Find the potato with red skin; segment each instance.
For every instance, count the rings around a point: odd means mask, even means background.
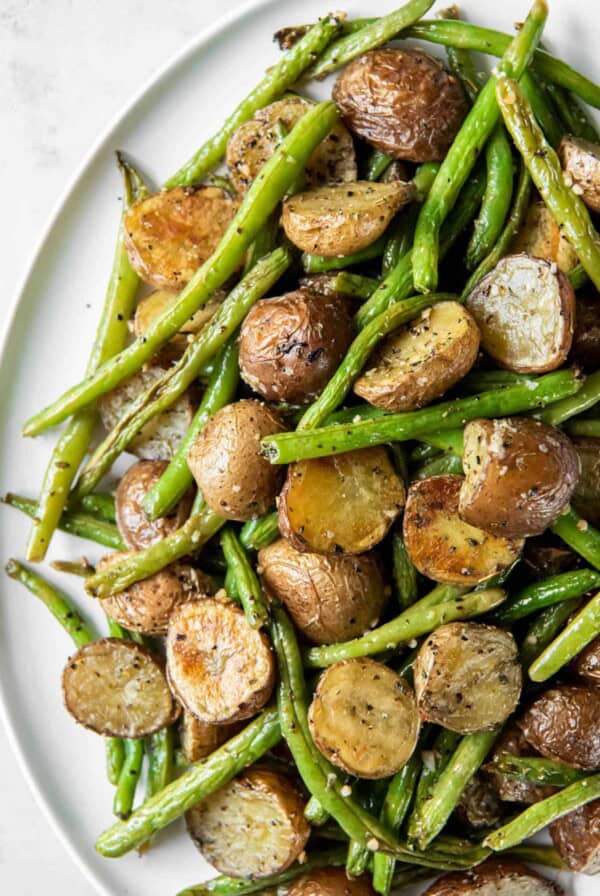
[[[580,473],[570,502],[577,512],[588,522],[596,527],[600,525],[600,438],[576,437],[572,441],[578,456],[580,465]]]
[[[344,867],[326,867],[309,872],[294,883],[288,892],[288,896],[376,896],[369,877],[365,874],[358,877],[348,878]]]
[[[600,689],[577,685],[559,685],[545,691],[536,698],[517,722],[529,744],[544,757],[564,763],[576,768],[592,771],[600,769]]]
[[[551,786],[543,786],[509,777],[498,771],[495,762],[504,755],[509,755],[521,757],[539,757],[539,753],[532,748],[515,722],[511,721],[507,724],[495,745],[494,750],[484,770],[493,782],[501,801],[532,804],[548,797],[556,792],[556,788]]]
[[[564,892],[560,886],[520,863],[509,859],[490,859],[468,871],[458,871],[443,875],[424,892],[423,896],[564,896]]]
[[[122,477],[115,494],[116,522],[121,536],[128,548],[140,550],[156,543],[180,528],[188,518],[193,499],[193,492],[189,490],[169,515],[152,520],[145,514],[142,505],[142,500],[151,487],[158,481],[168,465],[167,461],[149,460],[142,460],[131,466]]]
[[[378,149],[396,158],[417,163],[443,160],[467,113],[467,103],[460,83],[437,59],[419,50],[383,48],[371,50],[351,62],[337,77],[332,94],[346,124],[352,132]]]
[[[593,686],[600,687],[600,635],[589,644],[580,653],[573,661],[572,668],[576,675],[586,683]]]
[[[566,435],[556,428],[529,418],[516,417],[492,420],[484,419],[471,421],[465,426],[463,462],[465,477],[460,490],[459,515],[464,521],[494,534],[510,537],[523,537],[542,534],[568,505],[577,483],[580,465],[575,447]]]
[[[600,799],[597,799],[564,816],[551,824],[549,829],[553,844],[571,871],[592,875],[600,873]]]
[[[565,176],[570,177],[572,184],[581,191],[580,195],[587,206],[594,212],[600,212],[600,145],[568,134],[563,137],[558,149],[558,153]]]

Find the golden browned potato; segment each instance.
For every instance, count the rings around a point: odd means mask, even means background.
[[[518,704],[522,685],[522,672],[515,640],[511,634],[497,627],[471,622],[455,622],[441,626],[426,639],[419,651],[415,664],[414,677],[418,705],[421,718],[462,734],[495,729],[508,718]]]
[[[463,791],[456,810],[456,814],[461,823],[475,831],[486,830],[499,826],[503,816],[501,800],[493,781],[484,773],[478,771],[469,781]]]
[[[212,186],[197,187],[177,187],[154,194],[135,203],[126,215],[124,227],[126,248],[132,266],[142,279],[159,289],[180,290],[192,277],[198,268],[212,255],[230,223],[237,209],[237,202],[223,189]]]
[[[310,827],[304,816],[305,800],[295,785],[288,777],[265,768],[252,767],[197,804],[186,813],[186,822],[189,834],[202,855],[221,873],[248,880],[258,879],[282,872],[292,864],[303,851],[310,833]]]
[[[273,688],[275,668],[271,646],[266,636],[250,626],[241,610],[234,603],[208,599],[181,604],[170,616],[166,646],[168,678],[173,692],[183,707],[201,721],[216,724],[222,724],[249,718],[261,709],[268,701]]]
[[[382,183],[362,181],[349,184],[326,186],[299,193],[283,202],[282,225],[288,238],[303,251],[330,257],[348,255],[364,249],[381,236],[397,211],[411,201],[415,194],[414,185],[410,182],[400,182]]]
[[[486,774],[490,777],[501,800],[509,802],[532,804],[546,798],[556,792],[556,787],[537,785],[510,777],[497,770],[496,761],[504,755],[509,755],[521,757],[539,757],[539,753],[532,748],[515,722],[509,722],[496,743],[491,758],[484,767]]]
[[[279,100],[257,111],[251,119],[240,126],[229,140],[226,153],[226,160],[232,180],[237,190],[244,193],[273,154],[279,142],[277,127],[279,121],[289,132],[314,103],[298,96]],[[305,169],[308,186],[355,181],[357,176],[356,158],[352,138],[344,125],[339,122],[328,136],[322,141],[312,155]]]
[[[348,878],[343,867],[326,867],[309,872],[294,883],[288,892],[289,896],[376,896],[367,874],[354,878]]]
[[[143,336],[154,323],[158,317],[173,305],[178,296],[177,292],[166,290],[156,290],[141,299],[136,308],[133,324],[134,336]],[[179,332],[185,336],[198,333],[211,318],[219,307],[224,297],[224,292],[219,291],[213,298],[199,309],[186,323]],[[178,344],[181,349],[187,344],[187,340]]]
[[[566,815],[554,822],[550,826],[550,834],[554,845],[571,871],[592,875],[600,873],[600,799],[597,799]]]
[[[284,423],[276,413],[259,401],[246,399],[228,405],[212,416],[192,446],[188,455],[189,467],[210,509],[226,518],[241,521],[255,518],[271,509],[284,477],[284,470],[268,462],[260,453],[260,441],[265,436],[285,430]]]
[[[577,676],[592,686],[600,686],[600,636],[597,636],[575,659],[572,665],[573,669]]]
[[[360,778],[377,779],[391,776],[406,764],[416,746],[420,724],[414,692],[404,679],[388,667],[370,658],[342,660],[328,668],[320,677],[309,711],[308,718],[311,735],[320,752],[335,765],[347,772]]]
[[[524,373],[543,373],[559,367],[567,358],[572,344],[575,313],[575,294],[568,279],[556,263],[522,254],[504,257],[489,274],[478,282],[467,298],[466,304],[481,331],[481,345],[485,352],[503,368]]]
[[[490,859],[471,870],[454,872],[443,875],[424,892],[423,896],[565,896],[561,887],[524,865],[509,859]]]
[[[522,253],[556,263],[563,272],[567,273],[579,263],[577,257],[572,247],[562,233],[554,218],[546,206],[542,201],[536,201],[530,207],[526,218],[511,246],[511,253],[515,254]]]
[[[399,159],[415,162],[437,161],[442,160],[460,127],[467,111],[465,96],[457,79],[445,69],[438,60],[422,51],[386,48],[371,50],[350,63],[339,75],[333,89],[332,96],[350,130],[373,146]]]
[[[260,551],[258,557],[262,580],[267,590],[285,605],[299,631],[313,643],[324,644],[345,641],[360,635],[377,624],[387,599],[379,564],[373,554],[349,555],[327,555],[297,551],[286,539],[280,539]]]
[[[213,723],[202,722],[190,713],[184,710],[179,730],[181,746],[186,759],[190,762],[195,762],[208,756],[237,733],[240,729],[240,723],[218,725]]]
[[[63,695],[66,709],[80,724],[101,735],[125,738],[142,738],[171,724],[178,716],[179,708],[172,696],[161,663],[148,649],[128,640],[116,638],[104,638],[84,645],[70,658],[63,672],[62,681]]]
[[[600,769],[600,726],[598,722],[600,715],[600,689],[582,686],[559,685],[545,691],[535,699],[518,722],[527,741],[543,756],[581,769],[592,770]]]
[[[471,314],[459,302],[445,301],[426,309],[413,321],[390,335],[375,352],[364,371],[354,384],[355,393],[373,405],[392,411],[408,411],[422,407],[441,396],[464,376],[474,364],[479,351],[479,331]]]
[[[593,295],[578,296],[576,304],[575,327],[571,355],[572,360],[586,371],[593,372],[600,368],[600,294],[591,294]]]
[[[551,525],[568,504],[579,478],[579,460],[576,450],[567,436],[556,428],[528,418],[516,417],[493,420],[482,419],[469,422],[465,427],[463,464],[465,475],[460,491],[459,514],[464,521],[494,534],[512,537],[522,537],[540,534]]]
[[[571,501],[572,505],[582,517],[594,526],[600,526],[600,438],[589,438],[580,437],[572,439],[579,459],[580,472]]]
[[[137,550],[145,548],[161,540],[182,526],[188,518],[193,498],[191,490],[184,496],[170,515],[152,520],[148,518],[142,507],[142,500],[150,488],[157,482],[168,465],[166,461],[144,460],[136,463],[129,468],[120,480],[115,496],[116,520],[120,535],[128,547]]]
[[[558,152],[563,169],[565,182],[572,187],[574,192],[581,196],[586,205],[594,212],[600,212],[600,145],[571,135],[566,135],[561,141]]]
[[[333,295],[328,297],[306,289],[299,289],[281,296],[261,300],[255,304],[246,317],[241,328],[239,340],[239,363],[241,376],[255,392],[267,400],[301,404],[311,401],[319,395],[337,368],[354,336],[354,329],[348,303],[341,296]]]
[[[381,447],[373,447],[332,456],[293,463],[288,468],[286,480],[278,501],[279,526],[281,533],[298,550],[329,554],[345,553],[356,554],[368,551],[383,539],[404,505],[405,491],[404,484],[395,472],[386,450]]]
[[[456,475],[432,476],[412,484],[409,489],[403,523],[404,542],[412,561],[419,571],[435,581],[460,585],[476,585],[507,569],[518,558],[523,546],[522,540],[497,536],[464,522],[459,515],[459,498],[463,477]]]

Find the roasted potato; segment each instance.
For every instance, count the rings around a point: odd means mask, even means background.
[[[564,896],[564,892],[560,886],[524,865],[510,859],[500,858],[498,859],[489,859],[482,864],[470,870],[454,872],[443,875],[424,892],[422,896]]]
[[[257,111],[251,119],[240,126],[231,137],[227,145],[226,160],[232,180],[237,190],[244,194],[273,153],[279,142],[276,125],[279,121],[290,131],[313,104],[298,95],[279,100]],[[319,145],[311,157],[305,169],[308,186],[356,181],[357,169],[353,140],[345,126],[339,123]]]
[[[390,335],[379,347],[354,385],[354,392],[374,406],[393,411],[410,411],[424,406],[441,396],[468,372],[477,358],[479,347],[479,331],[470,313],[459,302],[445,301],[426,309],[414,321]]]
[[[289,465],[285,483],[278,500],[279,525],[281,533],[297,550],[328,554],[333,553],[359,554],[369,550],[383,539],[404,505],[405,491],[403,483],[396,473],[385,449],[381,447],[373,447],[322,458],[303,461]]]
[[[138,337],[144,335],[160,315],[169,309],[174,303],[178,296],[177,292],[166,290],[157,290],[142,298],[136,308],[133,324],[134,335]],[[180,334],[185,337],[191,334],[197,334],[212,317],[222,302],[224,295],[223,291],[218,291],[213,298],[199,309],[186,323],[180,330]],[[183,339],[179,344],[180,349],[184,347]]]
[[[184,710],[179,730],[181,747],[186,759],[190,762],[195,762],[208,756],[237,733],[240,729],[240,723],[218,725],[213,723],[202,722],[190,713]]]
[[[385,48],[372,50],[351,62],[339,75],[333,89],[332,96],[350,130],[373,146],[397,158],[418,163],[442,160],[460,127],[467,112],[467,104],[462,88],[457,79],[444,68],[439,60],[421,51],[415,50]]]
[[[572,343],[575,314],[575,295],[569,280],[556,264],[523,254],[504,257],[489,274],[478,282],[467,298],[466,305],[476,321],[481,333],[481,345],[485,352],[503,368],[522,373],[540,373],[550,371],[560,366],[567,359]]]
[[[464,444],[463,465],[465,476],[460,490],[459,515],[464,521],[494,534],[512,537],[522,537],[540,534],[551,525],[568,504],[576,486],[579,475],[579,459],[573,444],[566,435],[556,428],[528,418],[516,417],[493,420],[482,419],[469,422],[464,428]]]
[[[593,372],[600,368],[600,295],[577,296],[576,306],[575,325],[571,354],[571,359],[584,370],[588,372]]]
[[[311,735],[320,752],[334,764],[350,774],[361,778],[376,779],[390,777],[405,765],[416,747],[420,724],[414,692],[405,680],[388,667],[370,658],[344,660],[331,666],[321,675],[309,709],[308,719]]]
[[[526,740],[522,732],[516,723],[510,722],[505,728],[496,743],[490,761],[483,768],[493,782],[500,799],[506,802],[512,802],[532,804],[550,796],[557,790],[553,787],[537,785],[509,777],[498,771],[495,762],[502,756],[507,754],[522,757],[535,757],[539,755]]]
[[[379,564],[373,554],[364,554],[357,556],[317,554],[297,551],[286,539],[280,539],[259,552],[258,559],[262,580],[267,590],[285,605],[299,631],[312,643],[323,644],[345,641],[360,635],[377,624],[387,599]]]
[[[573,871],[591,875],[600,873],[600,799],[597,799],[566,815],[554,822],[550,826],[550,834],[554,845],[569,868]]]
[[[288,896],[376,896],[368,875],[352,878],[347,878],[345,869],[341,867],[325,867],[307,873],[293,884],[288,892]]]
[[[594,526],[600,526],[600,438],[573,438],[573,443],[579,459],[580,472],[571,501],[572,505],[581,516]]]
[[[83,645],[69,660],[62,674],[63,697],[66,709],[83,726],[99,734],[131,739],[145,737],[173,723],[179,714],[179,708],[169,689],[161,663],[149,650],[131,641],[117,638],[104,638]]]
[[[522,540],[494,535],[463,521],[459,515],[459,497],[464,477],[450,474],[430,477],[411,484],[408,494],[403,523],[404,542],[411,559],[419,571],[433,580],[450,584],[476,585],[505,570],[518,558],[523,546]]]
[[[415,186],[410,182],[400,182],[382,183],[362,181],[349,184],[326,186],[299,193],[283,201],[282,225],[288,238],[303,251],[330,257],[348,255],[364,249],[382,235],[393,216],[415,196]]]
[[[158,289],[179,290],[190,280],[196,271],[213,253],[230,223],[237,209],[237,201],[223,189],[212,186],[196,187],[177,187],[151,195],[135,203],[126,215],[124,225],[125,243],[130,262],[142,279]]]
[[[284,476],[284,470],[270,463],[259,454],[260,441],[264,436],[283,431],[286,426],[277,414],[259,401],[247,399],[228,405],[212,416],[192,446],[188,455],[189,467],[209,507],[216,513],[229,519],[241,521],[255,518],[271,509]]]
[[[246,317],[241,328],[239,340],[239,363],[241,376],[255,392],[267,400],[301,404],[311,401],[319,395],[337,368],[353,338],[354,332],[349,305],[343,298],[334,295],[327,297],[306,289],[299,289],[281,296],[262,300],[256,303]]]
[[[581,196],[586,205],[594,212],[600,212],[600,145],[571,135],[566,135],[559,144],[558,153],[563,169],[565,182],[572,186],[574,192]]]
[[[600,769],[600,727],[598,723],[600,716],[600,689],[583,686],[559,685],[545,691],[535,699],[518,722],[526,739],[542,756],[565,763],[571,766],[587,770]]]
[[[501,801],[494,783],[485,773],[477,772],[469,781],[463,791],[456,810],[456,815],[461,823],[475,831],[486,830],[498,826],[503,816]]]
[[[145,548],[161,540],[183,525],[189,515],[194,494],[190,490],[180,501],[173,512],[168,516],[150,520],[142,509],[142,500],[149,489],[157,482],[168,465],[166,461],[152,460],[144,460],[136,463],[130,467],[120,480],[115,496],[116,520],[120,535],[128,547],[137,550]]]
[[[573,661],[572,667],[577,676],[582,679],[588,684],[595,686],[600,687],[600,635],[589,644],[583,650]]]
[[[530,206],[525,221],[510,247],[513,254],[522,253],[556,263],[563,272],[567,273],[579,263],[577,257],[572,247],[563,234],[551,213],[542,201],[536,201]]]
[[[422,719],[433,722],[457,733],[466,734],[493,729],[506,721],[517,705],[521,694],[522,674],[516,643],[512,634],[494,626],[470,622],[455,622],[441,626],[427,638],[420,648],[414,667],[414,680],[418,706]]]
[[[184,708],[202,722],[222,724],[249,718],[261,709],[268,701],[273,689],[275,666],[270,643],[263,633],[251,628],[242,611],[234,603],[209,598],[180,605],[171,614],[166,640],[167,671],[170,685],[175,695]]]
[[[221,873],[248,880],[258,879],[282,872],[293,863],[304,849],[310,833],[310,827],[304,816],[305,799],[288,777],[265,768],[252,767],[197,804],[186,813],[186,822],[189,834],[202,855]]]

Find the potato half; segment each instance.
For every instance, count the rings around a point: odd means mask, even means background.
[[[242,611],[232,603],[209,598],[180,605],[171,615],[166,641],[167,673],[172,690],[183,707],[203,722],[222,724],[249,718],[261,709],[267,702],[273,689],[275,666],[270,643],[263,633],[251,628]]]
[[[278,501],[279,525],[281,533],[298,550],[329,554],[334,553],[358,554],[369,550],[383,539],[404,505],[405,497],[404,485],[396,473],[385,449],[380,447],[372,447],[332,456],[293,463],[288,468],[287,477]]]
[[[287,896],[376,896],[369,877],[367,874],[348,879],[345,869],[341,867],[325,867],[307,873],[292,885]]]
[[[511,249],[512,254],[522,253],[556,263],[563,272],[567,273],[577,265],[578,259],[571,245],[564,236],[551,213],[542,201],[536,201],[530,206],[526,219],[512,244]]]
[[[305,799],[291,780],[282,774],[258,767],[249,769],[186,812],[186,822],[189,834],[202,855],[221,873],[249,880],[259,879],[282,872],[293,863],[304,849],[310,833],[310,827],[304,816]]]
[[[190,491],[184,496],[170,515],[151,520],[147,516],[142,507],[142,500],[149,489],[157,482],[168,465],[166,461],[150,460],[142,460],[131,466],[120,480],[115,496],[116,520],[120,535],[128,547],[137,550],[145,548],[171,534],[188,519],[194,494]]]
[[[436,581],[451,584],[475,585],[486,580],[508,568],[518,558],[523,546],[522,540],[497,536],[464,522],[459,516],[459,498],[463,477],[456,475],[432,476],[412,484],[409,490],[404,516],[403,529],[405,546],[414,564],[421,573]]]
[[[282,224],[287,237],[303,251],[330,257],[348,255],[364,249],[381,236],[394,215],[415,196],[415,186],[410,182],[381,183],[363,181],[350,184],[327,186],[296,194],[283,202]]]
[[[579,459],[580,469],[579,476],[572,497],[572,505],[582,517],[594,526],[600,526],[600,438],[573,438],[573,443]]]
[[[387,599],[379,564],[373,553],[355,556],[341,555],[327,555],[297,551],[286,539],[280,539],[259,552],[258,558],[263,582],[269,592],[286,606],[298,630],[313,643],[324,644],[344,641],[360,635],[377,624]]]
[[[526,740],[521,730],[515,722],[511,721],[507,725],[495,745],[490,759],[484,769],[486,773],[490,777],[499,796],[502,801],[532,804],[546,798],[556,792],[556,787],[537,785],[510,777],[498,771],[495,762],[504,755],[510,755],[520,757],[535,757],[539,755]]]
[[[593,686],[600,687],[600,636],[598,636],[577,656],[573,662],[573,669],[577,676],[586,683]]]
[[[575,313],[575,295],[569,280],[556,264],[523,254],[504,257],[490,273],[479,281],[467,298],[466,304],[481,331],[481,346],[500,366],[513,371],[525,373],[543,373],[557,368],[566,360],[572,344]]]
[[[419,710],[422,718],[456,732],[466,734],[494,729],[508,718],[518,704],[522,685],[522,673],[515,640],[511,634],[497,627],[469,622],[456,622],[441,626],[429,636],[420,649],[415,663],[414,680]]]
[[[135,203],[125,217],[124,229],[126,249],[132,266],[144,280],[158,289],[180,290],[191,278],[199,267],[212,255],[230,223],[237,209],[237,201],[221,188],[210,186],[197,187],[177,187],[154,194]]]
[[[361,778],[374,779],[389,777],[405,765],[416,747],[420,724],[414,692],[405,680],[388,667],[370,658],[344,660],[329,667],[320,677],[309,711],[308,719],[311,735],[320,752],[334,764],[350,774]]]
[[[592,771],[600,768],[600,726],[598,722],[600,715],[600,689],[583,686],[560,685],[545,691],[535,699],[518,722],[527,741],[543,756],[579,768]]]
[[[479,331],[471,314],[458,302],[446,301],[425,309],[413,322],[390,335],[372,357],[363,373],[354,383],[354,392],[374,406],[393,411],[410,411],[424,406],[442,395],[462,378],[474,364],[479,350]]]
[[[528,867],[512,860],[511,859],[491,859],[468,871],[453,872],[442,876],[424,892],[423,896],[564,896],[564,890],[552,881],[543,877]]]
[[[186,759],[190,762],[195,762],[208,756],[240,731],[240,723],[224,724],[219,725],[212,723],[202,722],[190,713],[184,710],[179,730],[181,747]]]
[[[237,129],[227,144],[226,160],[234,186],[242,193],[246,192],[264,165],[272,156],[279,142],[277,125],[280,121],[288,130],[292,130],[301,117],[314,105],[300,96],[279,100],[257,111],[252,118]],[[353,140],[345,126],[339,122],[328,136],[322,141],[312,155],[305,168],[308,186],[356,181],[357,169]]]
[[[569,502],[579,478],[579,460],[575,448],[566,435],[556,428],[528,418],[517,417],[495,420],[475,420],[465,425],[463,465],[465,477],[460,490],[459,513],[463,520],[494,534],[512,537],[522,537],[540,534],[552,524]]]
[[[574,192],[578,193],[589,208],[595,212],[600,212],[600,145],[567,134],[561,141],[558,152],[564,172],[565,179],[573,186]]]
[[[62,686],[66,709],[79,723],[101,735],[135,739],[147,736],[171,724],[179,715],[179,708],[172,696],[160,661],[147,649],[131,641],[117,638],[104,638],[84,645],[69,660],[63,671]]]
[[[600,798],[564,816],[550,825],[550,833],[553,843],[570,870],[581,873],[591,875],[600,873]]]

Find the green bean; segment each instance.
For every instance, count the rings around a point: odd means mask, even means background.
[[[243,546],[248,550],[260,550],[268,545],[280,537],[278,521],[278,513],[275,511],[258,519],[246,522],[240,531],[240,540]]]
[[[556,107],[565,125],[566,131],[576,137],[596,143],[600,141],[600,134],[575,96],[567,90],[549,82],[546,88]]]
[[[568,433],[572,436],[584,436],[594,438],[600,438],[600,419],[594,418],[588,419],[577,419],[568,424],[567,429]]]
[[[539,844],[530,843],[514,847],[510,851],[507,855],[510,857],[522,862],[529,862],[561,870],[567,870],[567,865],[555,848],[551,846],[546,846]]]
[[[543,611],[534,621],[529,628],[522,642],[519,657],[524,668],[528,668],[531,664],[543,651],[561,629],[569,617],[581,604],[581,599],[572,599],[567,601],[554,605]]]
[[[323,826],[329,819],[329,814],[321,805],[319,801],[314,797],[312,795],[305,807],[304,814],[305,818],[309,821],[312,826]]]
[[[580,807],[600,797],[600,774],[595,774],[587,777],[573,784],[556,794],[529,807],[510,822],[492,833],[484,841],[484,845],[490,847],[495,851],[509,849],[541,830],[549,824]]]
[[[385,152],[378,150],[373,150],[368,159],[366,167],[365,176],[366,180],[373,181],[378,181],[387,170],[393,162],[393,158]]]
[[[551,146],[557,148],[562,138],[563,132],[555,113],[549,103],[543,88],[532,73],[528,71],[524,73],[520,82],[524,95],[530,104],[535,118]]]
[[[114,495],[107,493],[92,493],[83,497],[81,504],[81,508],[85,511],[97,516],[106,521],[111,522],[115,522],[116,518],[115,503]]]
[[[592,589],[600,586],[600,573],[590,569],[578,569],[559,574],[528,585],[510,599],[492,615],[494,624],[507,625],[542,609],[560,602],[584,595]]]
[[[456,429],[446,429],[435,432],[426,433],[419,437],[430,449],[438,449],[455,455],[462,458],[463,452],[463,431],[461,427]]]
[[[420,756],[417,749],[402,769],[394,775],[389,784],[384,800],[380,815],[381,822],[393,832],[399,831],[407,814],[413,795],[421,765]],[[378,851],[373,857],[373,886],[375,891],[385,896],[389,896],[392,886],[396,863],[394,858]]]
[[[579,516],[571,507],[567,512],[561,515],[551,527],[551,531],[559,537],[596,569],[600,571],[600,531]]]
[[[406,550],[401,532],[397,530],[392,535],[393,574],[398,602],[401,608],[405,609],[414,604],[418,598],[417,576],[416,569]]]
[[[461,391],[465,391],[470,394],[522,383],[524,384],[537,382],[537,376],[530,374],[521,374],[506,370],[477,370],[471,372],[461,380]]]
[[[223,530],[220,541],[222,549],[228,568],[235,581],[236,590],[248,621],[252,628],[259,628],[265,625],[269,619],[268,605],[258,578],[248,559],[245,550],[233,529],[228,527]]]
[[[481,84],[480,74],[476,68],[472,57],[468,50],[455,46],[446,46],[446,54],[449,68],[461,83],[465,92],[472,104],[479,92]],[[456,5],[441,11],[439,15],[443,19],[460,20],[460,14]]]
[[[421,810],[431,794],[435,785],[452,757],[460,741],[460,735],[447,729],[441,728],[430,750],[421,750],[422,766],[417,786],[412,810],[407,827],[409,840],[413,841],[418,837],[417,825]]]
[[[414,478],[420,480],[434,476],[452,474],[462,474],[463,470],[463,465],[461,457],[451,454],[435,458],[422,466],[417,470]]]
[[[381,271],[384,278],[396,267],[401,259],[405,257],[412,247],[418,211],[418,206],[412,205],[399,215],[391,225],[383,253]]]
[[[115,525],[101,520],[88,514],[77,511],[65,510],[59,521],[58,528],[71,534],[116,550],[125,550],[125,546]],[[8,493],[2,500],[2,503],[15,508],[33,518],[38,514],[38,502],[12,493]]]
[[[485,153],[487,178],[485,191],[480,211],[474,223],[474,229],[466,252],[466,262],[469,270],[473,270],[485,259],[496,243],[502,232],[510,209],[513,187],[513,163],[511,147],[503,125],[497,124],[486,145]]]
[[[348,850],[346,862],[346,875],[350,878],[359,877],[365,873],[370,862],[378,853],[373,854],[364,844],[358,841],[350,840],[348,846]],[[374,813],[380,810],[382,800],[386,786],[385,781],[370,781],[365,795],[360,801],[367,811]]]
[[[273,212],[255,238],[247,252],[243,270],[244,276],[265,256],[271,253],[277,246],[277,240],[279,232],[279,213]]]
[[[585,378],[582,388],[573,396],[563,399],[551,405],[536,415],[542,421],[551,425],[557,426],[593,407],[600,402],[600,371],[596,371]]]
[[[105,763],[107,779],[114,786],[118,785],[125,758],[125,743],[121,738],[115,737],[104,737],[105,751]]]
[[[349,297],[363,300],[368,299],[373,292],[379,285],[379,280],[362,275],[350,273],[346,271],[341,271],[336,273],[334,272],[330,275],[321,275],[327,278],[326,283],[327,289],[332,292],[344,295]],[[312,282],[300,283],[311,288]]]
[[[173,727],[169,726],[154,734],[148,740],[146,746],[149,760],[148,767],[146,799],[150,798],[165,788],[173,780],[174,766],[174,750],[175,736]]]
[[[120,820],[127,820],[131,815],[136,791],[142,768],[144,753],[143,740],[128,740],[124,741],[124,760],[115,791],[113,802],[113,812]]]
[[[529,668],[529,676],[532,681],[539,682],[545,681],[555,674],[583,650],[600,632],[600,593],[597,593],[567,626],[545,649]]]
[[[326,273],[330,271],[335,271],[378,258],[383,254],[385,247],[385,237],[380,237],[368,246],[363,249],[351,254],[343,256],[324,256],[307,253],[302,253],[302,263],[305,271],[310,274]]]
[[[492,766],[493,770],[512,779],[543,786],[566,787],[586,777],[588,772],[567,766],[562,763],[543,758],[518,756],[506,753],[495,758]]]

